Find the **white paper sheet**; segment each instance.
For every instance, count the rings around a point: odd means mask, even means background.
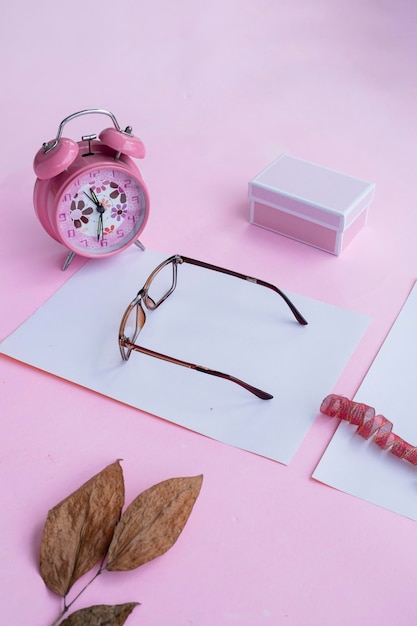
[[[357,434],[355,426],[342,421],[313,475],[317,480],[417,521],[417,468],[406,461],[401,460],[382,450],[371,440],[367,441]],[[393,432],[413,445],[417,445],[417,402],[416,385],[417,363],[417,334],[416,330],[417,310],[417,289],[415,285],[357,393],[354,400],[371,406],[393,423]]]
[[[172,356],[231,374],[273,394],[273,400],[263,401],[233,383],[134,352],[127,363],[121,360],[117,339],[120,321],[124,311],[151,272],[167,255],[150,250],[140,252],[133,248],[120,255],[103,260],[91,260],[59,289],[55,294],[0,346],[3,353],[63,378],[223,442],[284,463],[289,462],[316,416],[322,396],[332,388],[358,343],[369,322],[366,316],[288,293],[310,324],[305,327],[298,324],[282,299],[272,291],[255,284],[185,264],[178,267],[178,284],[174,294],[155,311],[147,313],[147,321],[140,335],[140,344]]]

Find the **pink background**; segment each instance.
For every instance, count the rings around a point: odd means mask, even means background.
[[[373,322],[334,390],[353,396],[417,277],[416,165],[417,161],[416,103],[417,87],[416,3],[412,0],[218,0],[78,1],[65,5],[47,0],[31,3],[18,0],[3,6],[1,19],[2,85],[1,232],[0,261],[1,292],[0,335],[4,339],[84,263],[78,258],[65,274],[59,269],[66,252],[45,234],[34,216],[31,197],[33,185],[32,160],[41,143],[54,137],[60,120],[78,110],[91,107],[111,109],[123,126],[131,123],[149,150],[141,169],[151,194],[152,212],[142,241],[150,248],[194,256],[261,277],[285,289],[370,315]],[[1,356],[1,501],[0,588],[3,624],[50,624],[58,612],[59,600],[46,589],[38,573],[39,540],[47,510],[92,475],[117,458],[123,458],[128,501],[150,485],[172,476],[204,474],[204,486],[183,535],[169,553],[134,572],[102,575],[77,604],[78,608],[96,603],[141,602],[127,624],[222,626],[226,624],[320,626],[402,623],[415,613],[416,569],[414,565],[417,526],[411,521],[313,481],[310,477],[337,424],[320,414],[291,463],[285,466],[218,443]],[[283,151],[376,183],[376,193],[367,225],[339,258],[250,225],[247,182]],[[91,130],[93,119],[74,121],[66,133],[75,139]],[[102,118],[96,118],[93,131],[103,129]]]

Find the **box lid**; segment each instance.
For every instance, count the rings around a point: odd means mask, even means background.
[[[249,182],[249,195],[279,207],[339,230],[343,230],[364,210],[371,200],[374,192],[375,184],[286,154],[283,154]]]

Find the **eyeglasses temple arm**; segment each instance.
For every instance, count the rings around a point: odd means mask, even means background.
[[[215,271],[248,281],[268,288],[272,290],[281,296],[288,306],[299,324],[304,325],[308,325],[307,321],[287,296],[279,288],[274,285],[257,278],[252,277],[224,268],[201,261],[184,256],[179,255],[180,261]]]
[[[208,368],[190,363],[143,347],[137,345],[131,342],[127,338],[122,338],[123,346],[129,350],[133,350],[168,362],[182,366],[204,373],[208,374],[228,380],[237,384],[256,396],[261,399],[265,400],[272,399],[272,395],[249,384],[235,377],[216,370],[212,370]]]
[[[286,303],[292,312],[298,323],[302,325],[308,325],[308,322],[284,292],[274,285],[259,279],[249,277],[245,277],[247,281],[255,283],[268,288],[274,291],[280,295]]]

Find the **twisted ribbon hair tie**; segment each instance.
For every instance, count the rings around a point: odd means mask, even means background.
[[[366,439],[371,439],[376,445],[397,457],[405,460],[417,466],[417,447],[412,446],[397,435],[392,432],[393,424],[382,415],[376,415],[375,409],[367,405],[352,401],[345,397],[331,394],[327,396],[323,401],[320,408],[321,413],[330,417],[334,417],[345,420],[352,424],[357,426],[357,433]]]

